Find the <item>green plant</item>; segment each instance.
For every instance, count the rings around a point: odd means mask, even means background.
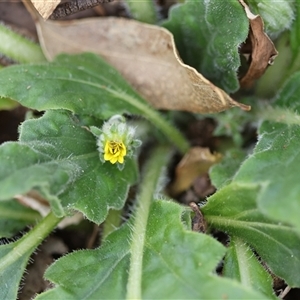
[[[298,182],[300,123],[298,112],[300,108],[300,73],[293,63],[283,72],[282,85],[273,93],[277,95],[266,104],[259,104],[259,93],[264,81],[270,82],[270,73],[260,79],[259,89],[253,89],[250,101],[254,112],[238,112],[234,110],[213,116],[218,124],[218,134],[228,135],[224,160],[210,169],[210,177],[217,190],[201,208],[211,234],[217,230],[226,233],[230,241],[225,246],[209,235],[191,231],[191,220],[193,213],[190,208],[176,203],[163,193],[166,170],[175,149],[182,154],[189,150],[189,143],[173,123],[172,116],[167,117],[153,109],[123,78],[115,69],[94,53],[84,53],[77,55],[60,55],[54,61],[11,66],[0,70],[0,97],[17,101],[25,107],[44,112],[41,117],[21,123],[19,141],[4,143],[0,148],[0,232],[3,237],[11,237],[26,225],[38,222],[35,227],[16,241],[0,246],[0,299],[14,299],[17,295],[19,284],[31,254],[63,218],[79,211],[89,220],[97,224],[104,223],[105,230],[101,246],[97,249],[75,251],[59,259],[48,268],[44,276],[55,284],[54,288],[38,295],[36,299],[270,299],[276,298],[272,285],[272,275],[280,277],[291,287],[300,287],[300,186]],[[179,51],[185,62],[193,66],[229,93],[239,90],[237,71],[240,66],[239,45],[246,39],[248,32],[248,20],[238,1],[212,1],[190,1],[174,7],[163,26],[173,32]],[[278,36],[277,44],[283,37],[293,45],[286,53],[292,63],[298,61],[300,40],[299,29],[300,7],[297,1],[288,5],[296,17],[288,32]],[[32,189],[49,202],[51,212],[44,218],[12,199],[17,195],[23,195]],[[130,186],[138,182],[138,190],[132,215],[123,225],[119,224]],[[258,127],[258,140],[253,149],[242,148],[244,140],[242,129],[249,123]],[[139,145],[138,139],[153,144],[140,173],[137,162],[138,152],[147,150]],[[134,127],[143,126],[154,134],[134,135],[134,130],[126,129],[135,122]],[[218,263],[223,260],[222,277],[215,272]],[[228,21],[236,17],[240,25],[239,30]],[[120,139],[116,145],[109,144],[111,137]],[[130,120],[132,115],[140,116],[139,120]],[[125,116],[120,127],[120,115]],[[30,53],[24,61],[30,61]]]

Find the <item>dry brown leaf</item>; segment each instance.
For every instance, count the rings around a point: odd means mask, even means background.
[[[47,58],[51,60],[60,53],[70,53],[93,52],[102,56],[122,74],[142,96],[157,109],[174,110],[181,110],[200,113],[212,113],[222,111],[235,106],[249,111],[250,107],[239,103],[230,98],[224,91],[216,87],[193,68],[182,63],[177,53],[172,34],[163,28],[126,19],[110,17],[106,18],[91,18],[86,20],[60,21],[44,21],[35,14],[35,20],[41,45]]]
[[[59,0],[54,0],[48,1],[50,0],[31,0],[31,1],[36,9],[45,20],[49,18],[49,17],[61,1]]]
[[[177,166],[175,172],[175,179],[170,188],[169,191],[172,196],[175,196],[188,189],[192,185],[196,178],[208,172],[209,168],[214,164],[219,162],[221,158],[221,154],[218,153],[212,154],[208,148],[198,147],[193,147],[188,151]]]
[[[256,79],[260,78],[263,74],[269,65],[271,65],[278,54],[278,53],[273,43],[264,31],[264,26],[262,18],[258,15],[254,15],[250,10],[247,4],[242,0],[239,0],[243,7],[250,22],[250,27],[249,36],[251,44],[251,63],[247,72],[240,81],[241,86],[246,87],[251,87]]]
[[[22,194],[18,194],[13,197],[21,203],[21,204],[37,211],[44,217],[45,216],[51,211],[49,204],[49,202],[45,199],[37,192],[33,190],[23,195]],[[64,228],[70,225],[77,224],[83,219],[83,215],[79,212],[78,212],[74,214],[74,215],[66,217],[58,224],[58,228]]]
[[[190,207],[193,211],[195,215],[192,220],[192,229],[193,231],[205,233],[207,229],[207,224],[201,211],[200,210],[199,206],[194,202],[191,202],[189,205]]]

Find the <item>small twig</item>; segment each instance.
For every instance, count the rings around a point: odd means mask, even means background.
[[[92,249],[98,236],[99,230],[99,226],[95,224],[94,225],[92,233],[87,242],[86,248],[88,249]]]
[[[54,20],[55,19],[59,19],[75,13],[79,11],[82,11],[96,6],[103,3],[107,3],[112,1],[114,0],[72,0],[72,1],[60,4],[56,8],[53,12],[50,17],[50,19]]]
[[[192,229],[193,231],[205,233],[207,228],[207,225],[201,212],[198,206],[195,202],[191,202],[189,205],[193,211],[194,211],[195,215],[192,221]]]
[[[291,289],[291,287],[290,286],[286,286],[286,288],[282,291],[281,292],[278,297],[281,299],[285,299],[283,298],[288,294]]]

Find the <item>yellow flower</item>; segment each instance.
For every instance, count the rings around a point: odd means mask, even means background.
[[[109,162],[116,165],[121,172],[124,168],[126,161],[134,156],[135,149],[141,145],[141,141],[134,138],[135,134],[135,128],[127,124],[124,116],[116,115],[111,117],[108,121],[104,122],[104,123],[101,129],[94,126],[89,127],[91,131],[97,138],[97,144],[99,153],[99,157],[102,163]]]
[[[127,152],[126,147],[122,141],[106,141],[104,151],[104,159],[105,161],[109,161],[113,164],[115,164],[117,162],[123,164],[124,162],[124,157],[126,156]]]

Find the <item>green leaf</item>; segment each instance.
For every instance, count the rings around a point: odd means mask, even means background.
[[[1,83],[0,95],[5,96],[18,101],[23,105],[37,110],[60,109],[66,109],[78,114],[95,116],[101,119],[106,119],[121,112],[136,113],[140,113],[142,109],[147,109],[146,103],[129,85],[120,75],[120,74],[97,55],[87,53],[73,56],[65,55],[59,56],[53,63],[33,64],[13,66],[5,68],[0,72],[0,79]]]
[[[35,211],[20,204],[15,200],[8,201],[0,201],[0,237],[10,237],[12,236],[24,228],[29,225],[35,224],[37,220],[41,218],[38,212]]]
[[[105,240],[101,247],[95,250],[79,251],[62,258],[52,265],[46,272],[45,276],[56,284],[55,288],[40,295],[36,299],[154,299],[195,298],[200,299],[229,297],[234,295],[242,299],[248,297],[256,299],[262,296],[229,281],[210,274],[224,254],[225,248],[211,237],[193,232],[186,228],[188,223],[183,224],[182,219],[187,217],[188,209],[170,201],[154,201],[153,196],[159,184],[162,171],[169,160],[170,149],[162,146],[156,148],[146,164],[140,191],[137,197],[137,206],[134,216],[119,229],[110,234]],[[75,275],[84,272],[85,275],[80,277]]]
[[[0,280],[1,284],[0,295],[0,299],[16,299],[20,281],[30,256],[36,248],[51,231],[53,230],[60,220],[51,213],[46,217],[36,226],[28,233],[19,240],[15,242],[8,244],[0,246]]]
[[[211,274],[216,265],[224,254],[225,248],[220,244],[210,237],[187,230],[180,221],[182,214],[186,209],[174,203],[166,201],[155,201],[151,205],[147,227],[145,245],[142,258],[143,262],[141,277],[142,299],[268,299],[262,295],[245,288],[235,282]],[[47,269],[45,276],[56,284],[55,288],[40,295],[35,299],[124,299],[127,292],[128,271],[130,263],[131,225],[127,224],[111,234],[99,249],[78,251],[61,258]],[[79,272],[85,276],[78,276]]]
[[[297,113],[300,107],[300,102],[298,96],[300,92],[300,73],[296,73],[286,83],[274,103],[273,115],[267,110],[261,115],[272,120],[263,122],[259,129],[259,140],[252,154],[243,163],[233,178],[231,184],[220,189],[216,194],[209,198],[208,204],[202,209],[210,225],[240,238],[252,246],[275,274],[286,280],[290,286],[300,286],[300,278],[299,274],[300,264],[300,226],[299,215],[300,207],[298,173],[300,166],[300,155],[298,142],[300,137],[299,117]],[[279,264],[278,261],[284,261],[284,264]]]
[[[155,24],[157,21],[157,9],[154,2],[151,0],[138,1],[132,0],[125,0],[126,4],[129,8],[131,16],[136,20],[137,20],[144,23]]]
[[[284,108],[288,108],[286,114],[283,109],[279,110],[280,114],[273,113],[272,118],[281,123],[266,121],[261,125],[259,130],[260,136],[259,141],[254,150],[254,152],[242,165],[235,177],[233,181],[245,184],[258,184],[263,187],[259,192],[256,199],[259,209],[270,218],[291,224],[300,232],[300,220],[299,216],[300,206],[300,187],[298,177],[300,166],[300,153],[299,142],[300,136],[299,115],[295,112],[299,111],[300,103],[298,95],[300,94],[300,73],[298,72],[287,81],[277,98],[275,102],[276,107]]]
[[[232,182],[230,185],[226,186],[209,198],[208,202],[202,209],[205,218],[211,227],[216,228],[227,233],[231,236],[238,237],[253,247],[265,263],[266,263],[273,273],[282,278],[292,287],[300,286],[300,275],[299,271],[300,267],[300,233],[292,227],[282,222],[276,222],[262,214],[257,206],[256,199],[261,190],[264,190],[264,183],[260,184],[251,184]]]
[[[290,38],[291,44],[290,46],[292,50],[294,56],[294,60],[297,56],[299,62],[299,57],[300,39],[300,5],[299,1],[295,1],[294,3],[295,9],[295,18],[293,21],[292,27],[290,31]]]
[[[83,125],[92,125],[90,124],[82,124],[77,117],[67,111],[47,111],[42,118],[24,122],[21,127],[20,142],[13,142],[7,143],[0,147],[0,156],[3,160],[0,166],[0,200],[6,200],[17,194],[22,194],[32,189],[36,189],[50,202],[53,212],[59,217],[64,215],[66,211],[75,209],[80,211],[89,219],[100,224],[105,218],[110,207],[118,209],[122,208],[127,195],[129,187],[137,178],[137,170],[133,160],[127,159],[124,170],[120,172],[115,166],[107,162],[103,164],[100,160],[95,138]]]
[[[258,14],[261,16],[264,22],[264,26],[267,33],[273,37],[275,37],[280,33],[285,30],[290,28],[291,25],[294,18],[294,1],[289,1],[267,0],[248,0],[249,5],[253,13]]]
[[[180,151],[185,152],[189,146],[184,137],[172,126],[160,116],[158,112],[151,108],[145,101],[123,78],[120,73],[98,56],[91,53],[76,55],[61,55],[55,59],[52,63],[21,65],[8,67],[0,71],[0,97],[6,97],[19,101],[22,105],[36,110],[65,109],[77,114],[82,115],[93,116],[99,119],[107,119],[113,115],[126,113],[142,115],[152,122],[152,124],[162,131],[169,140],[175,144]]]
[[[162,25],[173,33],[177,47],[182,58],[185,63],[194,67],[207,78],[223,89],[228,92],[235,92],[239,87],[237,75],[237,71],[241,63],[238,51],[239,45],[247,39],[249,23],[241,5],[236,1],[228,1],[210,0],[206,1],[200,0],[186,0],[184,4],[174,6],[170,11],[170,18]]]
[[[277,10],[278,8],[281,15],[280,6],[283,5],[294,6],[294,19],[290,19],[289,21],[293,21],[292,25],[289,31],[286,31],[282,34],[275,40],[275,44],[276,48],[280,54],[276,58],[276,63],[272,67],[267,69],[265,73],[258,82],[256,88],[256,95],[262,98],[269,98],[274,96],[279,88],[281,88],[285,81],[296,72],[300,70],[300,1],[293,1],[291,2],[285,1],[280,3],[280,5],[273,5],[272,9]],[[282,22],[282,17],[275,19],[275,22]],[[280,27],[280,31],[285,28]]]
[[[293,54],[290,39],[290,32],[285,32],[279,36],[274,43],[277,50],[280,55],[277,56],[275,62],[271,67],[266,69],[265,73],[259,79],[255,87],[255,93],[256,97],[263,99],[270,99],[276,95],[286,79],[297,70],[299,70],[300,64],[299,65],[300,55],[298,57]],[[299,54],[299,52],[296,53]]]
[[[300,153],[299,149],[300,127],[297,125],[276,124],[272,122],[265,122],[260,129],[262,136],[255,149],[254,154],[245,161],[236,175],[234,179],[235,182],[240,182],[244,184],[251,183],[255,183],[259,184],[263,187],[259,192],[256,199],[259,209],[265,214],[271,218],[294,225],[300,233],[300,221],[299,217],[300,205],[300,201],[299,197],[300,191],[298,176],[300,165]]]
[[[277,299],[274,294],[272,287],[273,284],[271,275],[267,272],[265,268],[258,262],[257,258],[253,252],[248,245],[244,243],[241,239],[237,238],[231,238],[230,245],[226,253],[223,270],[223,275],[230,278],[235,279],[240,282],[247,287],[251,287],[256,290],[262,293],[271,298]]]
[[[8,110],[16,108],[18,105],[18,103],[17,102],[12,100],[8,98],[1,98],[0,96],[0,110]]]

